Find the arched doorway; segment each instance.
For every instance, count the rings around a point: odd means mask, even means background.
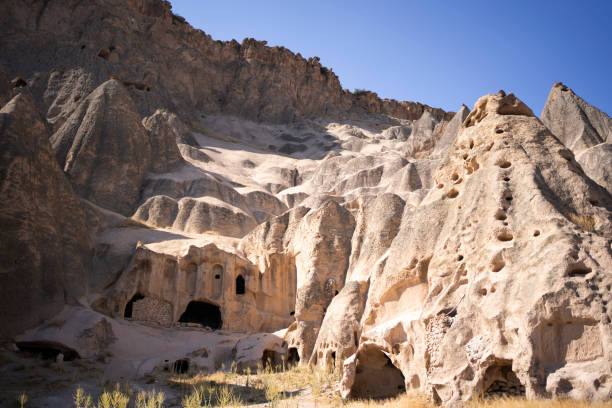
[[[241,295],[245,294],[245,280],[243,276],[242,275],[238,275],[236,279],[235,286],[235,291],[237,295]]]
[[[185,311],[179,319],[179,322],[186,323],[198,323],[205,327],[209,327],[214,330],[222,328],[222,320],[220,308],[213,304],[200,301],[191,301],[188,305]]]

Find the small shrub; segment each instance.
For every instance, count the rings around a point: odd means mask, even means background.
[[[157,392],[154,390],[147,392],[143,391],[139,392],[136,398],[136,408],[163,408],[163,402],[165,398],[165,394],[162,392]]]
[[[265,390],[265,394],[266,400],[270,402],[271,406],[275,406],[281,395],[281,390],[278,382],[273,379],[268,379],[264,384]]]
[[[73,399],[75,408],[89,408],[92,404],[92,400],[91,395],[85,394],[84,390],[82,387],[78,387],[74,394],[73,395]]]
[[[353,92],[354,95],[357,96],[362,96],[366,95],[370,93],[368,90],[359,88],[355,88]]]
[[[18,401],[19,401],[20,408],[24,408],[26,403],[27,403],[28,399],[27,395],[25,393],[21,393],[18,397]]]

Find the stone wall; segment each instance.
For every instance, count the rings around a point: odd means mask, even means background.
[[[144,297],[146,298],[134,302],[132,308],[132,320],[154,322],[166,326],[170,326],[173,321],[173,314],[172,305],[164,300],[153,297]]]

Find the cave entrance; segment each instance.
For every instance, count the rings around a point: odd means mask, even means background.
[[[383,351],[375,347],[367,347],[359,352],[357,360],[355,380],[351,390],[351,396],[357,398],[367,398],[378,399],[395,397],[406,390],[404,377],[401,371],[397,368]]]
[[[124,318],[132,318],[133,312],[133,306],[135,302],[144,299],[143,295],[139,293],[136,293],[126,305],[125,308],[124,314]]]
[[[198,323],[205,327],[209,327],[214,330],[221,329],[222,325],[221,311],[219,307],[210,303],[198,301],[191,301],[188,305],[185,311],[180,317],[179,322],[186,323]]]
[[[172,371],[173,373],[182,374],[187,373],[189,369],[189,360],[185,359],[181,359],[174,362],[172,367]]]
[[[273,350],[265,349],[262,355],[262,365],[264,369],[268,368],[273,370],[279,367],[281,363],[281,359],[279,353]]]
[[[29,342],[17,342],[16,345],[21,351],[35,355],[45,360],[56,360],[57,356],[61,353],[64,361],[71,361],[79,357],[78,352],[71,348],[59,343],[48,341],[33,341]]]
[[[520,396],[525,396],[526,392],[525,387],[520,381],[512,369],[512,360],[499,360],[485,371],[484,380],[484,399]]]
[[[288,367],[294,366],[298,364],[300,360],[300,358],[299,353],[297,349],[298,348],[292,347],[288,349],[287,359],[287,363]]]

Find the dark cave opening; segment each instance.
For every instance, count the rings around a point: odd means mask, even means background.
[[[298,352],[297,348],[293,347],[292,347],[288,349],[287,360],[287,365],[289,366],[293,366],[298,364],[300,360],[299,352]]]
[[[73,349],[62,344],[49,341],[32,341],[30,342],[17,342],[16,345],[21,351],[35,355],[45,360],[55,360],[60,353],[63,354],[63,361],[71,361],[81,356]]]
[[[395,397],[400,394],[406,392],[405,381],[402,371],[393,364],[391,360],[384,351],[375,347],[368,347],[358,353],[355,380],[351,390],[351,395],[356,398],[370,398],[374,399],[391,398]]]
[[[525,387],[520,381],[512,369],[512,360],[500,360],[487,369],[484,378],[485,384],[484,398],[500,398],[512,396],[525,396],[526,392]]]
[[[124,314],[124,318],[131,318],[133,313],[133,305],[136,301],[144,299],[144,296],[139,293],[136,293],[126,305],[125,308]]]
[[[205,302],[197,301],[191,301],[188,305],[185,311],[180,317],[179,322],[186,323],[198,323],[204,326],[209,327],[214,330],[222,328],[222,320],[220,308],[216,305]]]
[[[262,357],[262,364],[263,368],[277,369],[281,365],[281,361],[280,354],[274,350],[264,349]]]
[[[172,368],[172,373],[183,374],[189,371],[189,360],[185,359],[181,359],[174,362]]]
[[[236,284],[235,291],[237,295],[240,295],[245,294],[245,280],[243,276],[242,275],[238,275],[235,283]]]

